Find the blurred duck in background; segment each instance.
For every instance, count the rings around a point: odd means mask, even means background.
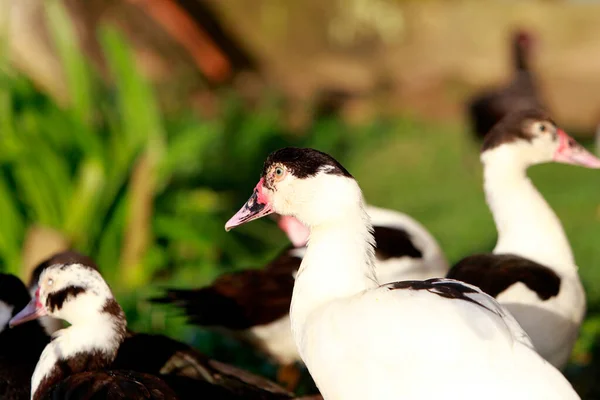
[[[230,365],[209,358],[183,343],[162,335],[136,333],[126,328],[125,335],[111,366],[115,368],[135,371],[152,375],[166,376],[171,378],[178,377],[200,381],[207,385],[213,385],[220,388],[217,393],[227,394],[228,398],[283,399],[292,398],[290,393],[274,383],[266,379]],[[41,263],[34,269],[30,283],[30,289],[34,294],[38,292],[40,277],[45,270],[52,266],[65,266],[76,265],[83,266],[87,270],[99,271],[96,263],[89,257],[74,251],[65,251],[56,254]],[[49,314],[38,317],[44,320],[44,325],[49,334],[54,334],[64,327],[62,320],[55,315]]]
[[[496,299],[511,312],[530,337],[537,351],[554,366],[561,368],[566,365],[576,340],[586,309],[586,299],[572,251],[559,219],[527,176],[526,171],[529,166],[548,162],[555,162],[583,166],[589,168],[600,168],[600,160],[586,150],[557,126],[544,111],[534,109],[511,113],[490,131],[484,140],[481,155],[484,171],[484,191],[498,231],[498,241],[492,253],[472,255],[460,261],[450,270],[447,277],[475,285]]]
[[[544,108],[543,103],[540,99],[535,78],[531,68],[531,59],[537,45],[537,40],[533,34],[524,30],[519,30],[513,34],[512,43],[512,53],[514,68],[514,75],[512,80],[508,85],[481,93],[472,98],[468,105],[468,109],[472,130],[478,139],[483,140],[486,135],[492,128],[497,123],[505,116],[515,111],[534,108]]]
[[[277,258],[262,269],[251,269],[222,275],[210,286],[194,290],[178,289],[168,290],[164,296],[152,301],[163,303],[171,303],[183,309],[191,323],[202,326],[224,328],[235,336],[252,344],[281,366],[278,373],[278,380],[291,390],[295,389],[300,376],[295,364],[301,360],[291,334],[289,312],[295,276],[305,253],[309,230],[295,218],[290,216],[280,216],[278,222],[279,226],[287,235],[293,246],[287,249]],[[367,210],[372,220],[376,245],[375,252],[376,259],[375,263],[378,280],[382,282],[416,279],[420,280],[445,276],[449,267],[446,258],[434,237],[419,223],[407,215],[392,210],[369,206]]]
[[[41,353],[49,341],[49,337],[38,322],[34,321],[11,329],[8,322],[22,309],[28,304],[31,299],[23,282],[14,275],[0,273],[0,398],[7,400],[30,400],[30,384],[32,375]]]

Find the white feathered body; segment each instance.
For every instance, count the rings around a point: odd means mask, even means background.
[[[311,314],[305,323],[296,325],[298,342],[302,347],[302,355],[324,398],[328,400],[398,399],[427,400],[438,397],[446,399],[551,400],[565,400],[578,398],[565,378],[555,369],[535,353],[527,337],[510,316],[505,313],[500,316],[462,300],[449,300],[426,291],[389,290],[386,286],[331,303]],[[503,311],[489,298],[482,301],[498,311]],[[475,296],[480,302],[487,295],[479,294]]]
[[[566,365],[575,342],[586,311],[585,293],[579,277],[572,251],[559,219],[525,174],[523,166],[513,160],[513,149],[502,146],[481,156],[484,166],[486,199],[494,217],[498,233],[498,242],[493,251],[496,254],[515,254],[539,263],[552,269],[561,278],[559,294],[547,300],[542,300],[522,283],[517,283],[497,296],[497,300],[509,310],[529,335],[539,353],[554,365],[560,368]]]

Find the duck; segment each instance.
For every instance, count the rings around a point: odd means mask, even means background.
[[[301,372],[298,366],[302,361],[292,338],[289,315],[294,279],[304,255],[309,234],[308,228],[292,216],[276,216],[277,224],[289,238],[291,245],[262,269],[249,269],[220,275],[210,286],[198,289],[170,289],[162,296],[154,298],[154,303],[173,304],[183,309],[190,322],[199,326],[218,327],[255,347],[278,365],[277,379],[286,389],[294,391],[301,377]],[[399,280],[422,279],[445,276],[449,268],[446,258],[434,237],[417,221],[405,214],[392,210],[367,205],[367,210],[373,222],[376,245],[376,271],[380,282],[390,282]]]
[[[179,381],[188,384],[187,378],[204,383],[206,390],[210,389],[210,385],[218,387],[221,396],[228,396],[232,398],[279,399],[288,399],[292,397],[291,393],[283,388],[267,379],[230,365],[211,359],[188,345],[166,336],[155,334],[138,333],[127,328],[123,340],[111,365],[117,369],[130,370],[163,377],[167,376],[172,380],[179,376],[185,379]],[[38,283],[42,273],[52,265],[82,265],[88,269],[98,271],[98,267],[92,258],[73,250],[68,250],[57,253],[40,263],[33,271],[29,287],[37,292],[40,284],[31,282],[37,277]],[[40,318],[46,318],[45,329],[57,326],[62,327],[62,321],[49,314]],[[49,335],[54,335],[58,330],[52,330]],[[194,381],[192,385],[201,385]]]
[[[522,109],[537,108],[544,108],[531,66],[531,54],[535,48],[537,40],[531,32],[520,28],[512,34],[512,46],[514,69],[514,76],[511,82],[506,86],[489,90],[476,94],[469,102],[467,106],[473,132],[478,139],[483,140],[485,136],[493,126],[509,113]]]
[[[527,176],[526,171],[529,166],[549,162],[555,162],[582,166],[589,168],[600,168],[600,160],[585,149],[555,124],[547,113],[539,108],[512,112],[496,125],[485,138],[481,153],[484,175],[484,189],[487,202],[493,216],[498,233],[497,244],[491,253],[476,254],[463,258],[451,268],[446,277],[463,281],[477,286],[496,299],[508,309],[528,334],[537,350],[542,356],[557,368],[563,368],[568,361],[586,311],[586,298],[572,250],[560,220]]]
[[[40,355],[49,340],[41,325],[35,321],[21,326],[16,329],[9,329],[9,320],[30,301],[30,297],[24,283],[17,277],[12,274],[0,273],[0,375],[2,379],[0,386],[0,398],[7,400],[30,400],[30,379]]]
[[[249,199],[225,225],[226,231],[274,212],[295,217],[310,229],[310,236],[307,249],[295,279],[290,314],[293,337],[300,354],[324,400],[391,399],[403,398],[412,400],[431,399],[442,389],[444,398],[457,399],[545,399],[579,399],[578,395],[563,375],[537,353],[527,335],[512,316],[496,300],[473,285],[446,278],[434,278],[422,281],[413,280],[379,284],[375,271],[374,235],[358,182],[339,162],[329,155],[314,149],[289,147],[275,151],[267,157],[258,183]]]
[[[12,327],[45,315],[67,321],[71,326],[54,332],[52,339],[43,350],[31,377],[31,400],[37,400],[47,398],[93,398],[120,399],[124,398],[141,399],[177,399],[175,392],[162,380],[156,376],[125,370],[111,370],[110,366],[116,357],[118,349],[126,336],[126,319],[123,311],[115,299],[109,287],[97,270],[81,264],[52,264],[41,273],[35,297],[18,313],[8,323]]]

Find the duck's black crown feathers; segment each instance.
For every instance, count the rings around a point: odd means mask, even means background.
[[[336,175],[352,178],[352,176],[339,162],[329,155],[320,151],[309,148],[302,148],[288,147],[276,151],[270,154],[265,162],[262,175],[265,176],[271,166],[275,164],[284,164],[294,176],[301,179],[315,176],[318,172],[323,172],[327,174]]]

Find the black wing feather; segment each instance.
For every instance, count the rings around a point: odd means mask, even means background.
[[[212,285],[198,289],[169,289],[164,296],[152,299],[154,303],[173,304],[182,308],[192,324],[203,326],[217,326],[235,330],[242,330],[276,321],[288,314],[291,302],[291,297],[295,280],[293,274],[300,267],[301,259],[290,255],[286,252],[263,269],[253,269],[224,274],[217,278]]]
[[[454,279],[473,284],[491,296],[496,297],[514,284],[520,282],[536,293],[541,300],[547,300],[557,295],[560,289],[561,279],[552,269],[521,256],[510,254],[477,254],[465,258],[457,263],[447,274],[447,278]]]
[[[166,380],[176,392],[180,393],[179,387],[183,387],[197,385],[195,394],[201,390],[211,392],[217,391],[247,398],[282,399],[290,398],[290,393],[269,380],[231,366],[210,359],[189,346],[168,337],[160,335],[142,334],[130,334],[121,346],[113,366],[117,369],[127,369],[155,375],[161,374],[162,378]],[[208,385],[191,382],[185,378],[190,378],[197,382],[204,382]]]

